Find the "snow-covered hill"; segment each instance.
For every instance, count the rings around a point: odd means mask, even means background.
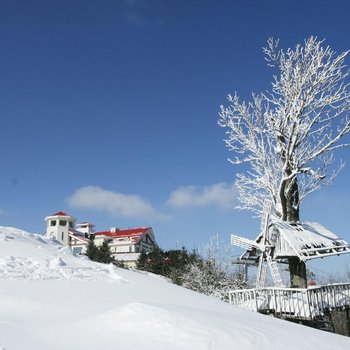
[[[130,271],[92,262],[84,258],[73,257],[69,250],[52,241],[47,241],[38,235],[34,235],[12,228],[0,227],[0,350],[56,350],[78,349],[120,350],[155,349],[164,350],[187,349],[196,350],[257,349],[261,350],[282,349],[324,350],[350,349],[350,338],[335,335],[261,315],[237,309],[216,299],[204,296],[171,284],[164,279],[154,275]]]

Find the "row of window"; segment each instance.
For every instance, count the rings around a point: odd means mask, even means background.
[[[78,255],[82,254],[82,249],[84,248],[80,247],[74,247],[73,249],[73,253],[76,255]],[[129,247],[129,252],[132,252],[132,247]],[[136,252],[139,252],[139,247],[136,247]],[[62,238],[63,240],[63,237]]]
[[[51,220],[50,222],[50,226],[56,226],[57,224],[58,221],[59,226],[65,226],[67,225],[67,221],[65,220]],[[73,227],[73,223],[71,222],[69,222],[69,227],[73,228],[71,227]]]
[[[129,246],[128,249],[130,253],[135,252],[137,253],[140,252],[140,248],[139,246],[135,246],[135,249],[133,249],[133,246]],[[115,254],[116,253],[126,253],[126,251],[123,251],[119,250],[116,246],[114,249]]]

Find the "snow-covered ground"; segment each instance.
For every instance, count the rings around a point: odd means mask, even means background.
[[[247,311],[234,308],[230,305],[171,284],[159,276],[121,269],[92,262],[84,258],[73,257],[69,250],[52,241],[47,241],[38,235],[32,235],[17,229],[0,227],[0,350],[74,350],[114,350],[158,349],[163,350],[188,349],[234,350],[255,349],[263,350],[280,349],[324,350],[350,349],[350,338],[328,333]]]

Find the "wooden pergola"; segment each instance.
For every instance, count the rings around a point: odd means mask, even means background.
[[[272,314],[278,317],[294,320],[311,321],[323,320],[323,316],[333,310],[345,310],[348,321],[350,337],[350,322],[349,318],[350,302],[350,283],[328,285],[304,288],[287,288],[283,283],[277,263],[287,262],[289,258],[296,257],[302,261],[306,261],[319,258],[350,253],[350,246],[346,241],[321,225],[317,223],[306,222],[302,223],[291,223],[285,222],[267,213],[262,220],[261,231],[255,241],[235,235],[231,235],[231,244],[246,249],[239,259],[243,261],[255,262],[258,268],[255,287],[250,289],[230,291],[229,295],[230,303],[238,307],[262,313]],[[267,268],[270,270],[274,286],[268,288],[265,284]]]
[[[289,223],[269,215],[265,219],[261,232],[255,240],[251,240],[246,238],[235,235],[231,235],[231,244],[247,250],[241,255],[240,259],[244,261],[256,261],[258,265],[258,269],[256,287],[263,287],[265,284],[264,262],[268,264],[275,286],[279,287],[283,286],[276,263],[285,262],[292,257],[296,257],[302,261],[306,261],[319,258],[350,253],[350,246],[346,241],[321,225],[317,223],[306,222],[302,223]]]

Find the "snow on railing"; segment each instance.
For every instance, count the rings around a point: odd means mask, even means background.
[[[337,308],[350,308],[350,283],[338,283],[336,284],[320,286],[320,287],[315,286],[309,287],[308,292],[310,296],[312,303],[322,310],[326,311]]]
[[[333,309],[350,308],[350,282],[343,284],[336,284],[321,286],[312,286],[307,289],[285,288],[272,287],[237,290],[229,292],[229,300],[231,304],[237,307],[257,312],[274,314],[277,316],[288,318],[305,319],[311,320],[323,315],[323,313]]]

